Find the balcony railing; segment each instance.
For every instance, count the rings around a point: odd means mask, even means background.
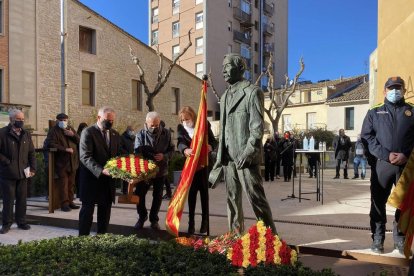
[[[240,9],[236,7],[234,7],[233,10],[233,14],[234,18],[240,21],[240,24],[245,25],[251,25],[252,23],[252,18],[251,14],[249,14]]]
[[[274,5],[272,4],[268,4],[266,0],[264,3],[264,12],[269,15],[272,16],[274,12]]]
[[[263,33],[266,35],[271,35],[269,36],[273,35],[274,31],[274,26],[269,24],[264,24],[263,27]]]
[[[238,31],[234,31],[233,34],[233,39],[238,42],[244,43],[250,45],[251,45],[251,41],[250,34],[248,33],[243,33]]]
[[[274,50],[274,43],[264,43],[263,51],[265,56],[270,56],[270,52],[271,53],[273,54]]]

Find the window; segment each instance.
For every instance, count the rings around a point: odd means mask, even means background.
[[[256,1],[254,2],[255,8],[258,8],[258,0],[254,0]]]
[[[180,10],[180,0],[173,0],[172,3],[172,9],[173,15],[176,14],[178,14]]]
[[[82,71],[82,105],[85,105],[94,106],[94,96],[95,84],[94,86],[95,80],[94,72]]]
[[[179,34],[180,24],[177,20],[177,22],[173,22],[172,25],[172,37],[174,38],[179,37]]]
[[[199,78],[201,79],[204,71],[203,63],[196,63],[195,66],[195,75]]]
[[[228,7],[232,7],[232,0],[228,0]]]
[[[196,0],[195,3],[197,5],[203,3],[203,0]]]
[[[241,44],[241,51],[240,49],[241,56],[247,59],[250,59],[251,55],[250,56],[250,51],[249,46],[245,45],[246,44]]]
[[[152,31],[151,45],[157,45],[158,43],[158,30],[156,30]]]
[[[227,53],[232,53],[232,46],[230,43],[228,46]]]
[[[203,28],[203,12],[200,12],[196,14],[195,17],[196,29],[200,29]]]
[[[291,115],[289,114],[285,114],[287,115],[282,115],[283,119],[283,132],[287,131],[291,131],[292,130]]]
[[[0,0],[0,34],[3,33],[3,0]]]
[[[307,123],[307,130],[309,130],[315,128],[316,118],[316,112],[308,112],[310,113],[306,113]]]
[[[250,4],[251,3],[245,0],[240,0],[240,2],[241,10],[248,14],[251,14]]]
[[[142,111],[143,108],[142,107],[143,102],[142,99],[142,84],[140,81],[136,80],[132,80],[132,110],[135,110]]]
[[[228,21],[228,31],[230,31],[231,33],[232,29],[232,22],[230,21]]]
[[[86,53],[95,54],[96,52],[96,42],[95,44],[96,36],[96,32],[95,30],[80,26],[79,29],[79,50]]]
[[[152,21],[153,25],[154,23],[158,23],[158,11],[159,13],[158,7],[153,9],[152,10]]]
[[[195,51],[196,55],[203,54],[203,37],[199,37],[201,38],[196,38],[195,43],[196,41],[196,47]]]
[[[172,95],[171,110],[172,114],[178,114],[178,113],[180,109],[180,89],[178,88],[174,88],[173,86],[172,91]]]
[[[254,29],[257,31],[259,28],[259,21],[258,23],[256,19],[254,22]]]
[[[172,58],[173,60],[178,56],[180,51],[180,46],[178,45],[176,45],[172,47]]]
[[[312,91],[310,90],[308,91],[304,91],[304,103],[310,103],[312,100],[312,93],[311,93]]]
[[[245,70],[244,74],[243,75],[244,79],[249,80],[250,82],[251,78],[251,72],[249,70]]]
[[[254,48],[255,52],[258,52],[258,43],[255,42],[254,44]]]
[[[220,118],[220,111],[215,111],[215,120],[219,120]]]
[[[258,72],[258,65],[256,64],[254,64],[254,73],[257,74]]]
[[[354,107],[347,107],[349,108],[345,108],[345,129],[348,130],[354,130]]]

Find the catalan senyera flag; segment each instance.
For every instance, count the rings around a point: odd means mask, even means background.
[[[169,233],[178,237],[178,232],[183,210],[195,172],[200,169],[206,167],[208,164],[208,140],[207,117],[207,102],[206,98],[207,90],[207,82],[203,80],[200,103],[193,137],[191,147],[193,150],[193,154],[187,158],[183,168],[179,184],[169,204],[166,217],[166,229]]]
[[[399,219],[398,225],[401,232],[405,233],[404,255],[409,258],[411,251],[411,247],[413,239],[414,233],[414,150],[413,150],[403,171],[398,181],[396,186],[391,194],[388,199],[388,204],[392,206],[401,210],[401,215]]]

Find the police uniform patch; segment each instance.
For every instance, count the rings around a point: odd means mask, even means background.
[[[408,117],[411,117],[412,116],[412,112],[409,110],[405,110],[404,114]]]

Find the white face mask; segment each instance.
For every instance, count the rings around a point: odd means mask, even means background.
[[[63,129],[66,129],[68,125],[69,124],[65,121],[59,121],[58,124],[59,127]]]
[[[395,103],[399,101],[402,97],[402,95],[401,90],[395,89],[391,89],[393,90],[389,90],[386,95],[387,100],[391,102],[391,103]]]
[[[186,120],[188,121],[183,121],[182,123],[184,127],[191,128],[195,127],[194,126],[194,123],[190,120]]]

